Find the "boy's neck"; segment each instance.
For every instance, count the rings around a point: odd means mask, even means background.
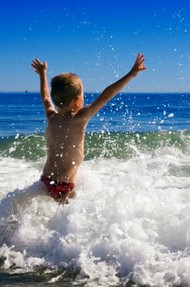
[[[70,115],[77,114],[75,113],[78,112],[73,109],[69,107],[65,107],[63,108],[58,108],[58,113],[61,115],[67,115],[65,114]]]

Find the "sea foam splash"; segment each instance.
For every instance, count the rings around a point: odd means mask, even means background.
[[[150,153],[136,151],[136,155],[128,159],[105,158],[93,159],[83,162],[77,178],[77,197],[67,205],[59,205],[46,195],[43,185],[38,181],[43,165],[43,161],[37,163],[13,158],[1,158],[1,177],[0,228],[0,255],[1,267],[10,273],[17,272],[34,272],[39,268],[43,267],[50,272],[57,269],[70,270],[76,271],[75,282],[86,283],[85,286],[116,286],[131,281],[140,285],[146,284],[163,286],[179,284],[190,285],[190,185],[189,170],[190,156],[173,147],[161,147]],[[59,276],[51,279],[49,283],[61,280],[64,276],[64,272]]]

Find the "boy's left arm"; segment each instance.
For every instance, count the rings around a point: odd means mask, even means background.
[[[88,119],[92,117],[95,114],[110,100],[119,92],[120,92],[122,88],[130,82],[133,78],[137,76],[139,72],[144,70],[146,69],[143,64],[144,60],[144,55],[140,54],[139,53],[134,64],[130,72],[117,81],[106,88],[94,102],[85,109],[85,118]]]
[[[56,112],[50,96],[50,94],[47,79],[47,63],[45,62],[40,62],[39,59],[34,59],[36,60],[33,60],[32,64],[31,64],[35,71],[35,72],[39,74],[40,80],[40,89],[41,97],[44,107],[45,112],[47,117],[49,117],[51,114]]]

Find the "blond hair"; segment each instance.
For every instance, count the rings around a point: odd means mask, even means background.
[[[75,97],[82,94],[82,90],[83,90],[81,79],[75,74],[71,73],[67,73],[65,74],[61,74],[54,77],[51,81],[51,93],[52,99],[54,103],[56,106],[61,108],[69,106],[69,105]]]

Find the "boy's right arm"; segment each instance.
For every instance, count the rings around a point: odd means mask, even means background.
[[[40,80],[40,91],[42,100],[44,107],[45,112],[47,117],[49,117],[51,114],[56,112],[53,104],[51,99],[48,85],[46,73],[47,71],[47,63],[45,62],[42,63],[38,60],[40,59],[36,59],[32,61],[32,64],[31,64],[35,71],[35,72],[39,74]]]
[[[145,70],[146,69],[143,64],[144,60],[144,56],[142,54],[138,54],[138,55],[134,64],[130,72],[116,82],[107,87],[94,102],[85,109],[85,113],[86,119],[90,119],[93,116],[110,100],[126,85],[141,71]]]

